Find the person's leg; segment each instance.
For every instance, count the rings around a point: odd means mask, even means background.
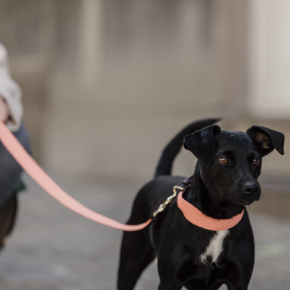
[[[5,248],[5,239],[12,231],[13,230],[16,218],[18,205],[17,198],[17,194],[13,193],[11,197],[10,195],[8,199],[0,208],[0,251],[4,246]]]
[[[0,207],[4,205],[7,200],[13,195],[15,188],[20,179],[21,174],[23,171],[22,167],[17,163],[1,142],[0,143]],[[25,149],[30,153],[30,145],[29,136],[23,124],[18,131],[14,133],[15,136]]]
[[[0,251],[5,245],[5,238],[13,229],[16,217],[17,211],[17,194],[16,185],[19,183],[21,174],[23,170],[19,164],[15,160],[3,145],[0,141]],[[26,150],[30,153],[30,143],[28,134],[23,124],[20,129],[16,132],[14,134],[18,140]]]

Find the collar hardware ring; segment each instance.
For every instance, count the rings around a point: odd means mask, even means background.
[[[157,218],[156,217],[159,213],[163,212],[168,205],[177,195],[177,190],[181,190],[182,192],[183,188],[184,187],[178,186],[174,186],[173,189],[173,194],[167,198],[165,202],[161,204],[160,205],[157,210],[153,214],[153,218]]]

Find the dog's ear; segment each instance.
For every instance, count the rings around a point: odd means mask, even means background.
[[[215,135],[219,133],[221,129],[220,128],[220,127],[215,125],[213,126],[207,127],[201,130],[197,131],[190,135],[187,135],[184,139],[184,148],[192,152],[201,163],[206,166],[210,166],[213,161],[214,157],[216,144]]]
[[[250,136],[252,140],[256,143],[262,155],[263,156],[264,156],[270,153],[275,149],[282,155],[284,155],[284,142],[285,138],[284,134],[281,133],[277,131],[266,128],[262,126],[253,126],[247,130],[248,135]]]

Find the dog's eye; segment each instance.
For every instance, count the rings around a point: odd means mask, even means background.
[[[217,159],[222,163],[227,163],[228,161],[228,159],[224,157]]]
[[[260,160],[256,158],[253,160],[253,162],[256,166],[257,165],[260,163]]]

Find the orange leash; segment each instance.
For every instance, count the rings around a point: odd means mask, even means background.
[[[138,225],[131,225],[123,224],[95,212],[89,209],[70,196],[55,183],[33,159],[22,146],[13,134],[9,131],[4,123],[0,121],[0,140],[9,152],[28,174],[48,193],[66,207],[75,212],[87,218],[104,225],[117,229],[125,231],[137,231],[143,229],[151,223],[152,219],[150,219],[146,222]],[[186,219],[200,227],[211,230],[225,230],[230,228],[237,224],[241,219],[243,215],[243,212],[229,220],[216,220],[204,215],[192,205],[182,198],[182,190],[178,195],[178,206],[183,213]],[[176,197],[177,193],[174,187],[174,194],[167,199],[159,208],[153,216],[155,217],[158,213],[163,211],[168,204]],[[175,187],[181,189],[183,188]]]
[[[151,220],[139,225],[128,225],[120,223],[93,211],[84,206],[80,203],[70,196],[55,183],[44,171],[33,159],[22,146],[18,141],[14,135],[9,131],[4,123],[0,121],[0,139],[3,144],[10,153],[15,159],[30,176],[48,193],[62,204],[71,210],[87,218],[104,225],[117,229],[127,231],[135,231],[140,230],[146,227],[151,221]]]

